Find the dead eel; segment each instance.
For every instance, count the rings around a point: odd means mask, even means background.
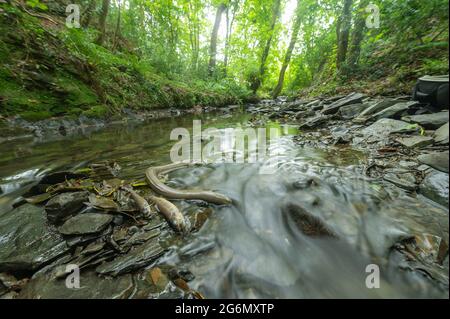
[[[198,200],[202,200],[211,203],[219,205],[224,205],[231,204],[232,201],[227,197],[223,195],[210,191],[199,191],[177,190],[170,187],[161,182],[158,177],[160,174],[164,174],[181,168],[190,166],[192,164],[186,163],[175,163],[167,165],[155,167],[151,167],[146,170],[146,175],[147,181],[152,190],[157,193],[167,198],[172,199]]]

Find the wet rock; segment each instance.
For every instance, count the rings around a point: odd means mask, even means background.
[[[67,220],[62,226],[58,228],[59,232],[65,235],[78,235],[93,234],[98,233],[102,231],[111,223],[113,219],[112,215],[105,214],[91,213],[85,213],[73,217]]]
[[[419,103],[414,101],[412,102],[400,102],[388,107],[373,115],[368,119],[373,120],[378,120],[382,118],[395,118],[399,117],[412,107],[419,105]]]
[[[340,108],[347,105],[353,104],[357,104],[362,103],[362,98],[363,100],[364,95],[359,93],[351,93],[351,94],[341,99],[336,101],[325,107],[322,111],[322,113],[326,115],[330,114],[334,114],[339,111]]]
[[[433,169],[432,171],[428,173],[424,180],[422,182],[419,189],[422,194],[428,198],[442,205],[447,206],[449,205],[449,174],[445,173]]]
[[[43,208],[37,207],[29,204],[25,204],[1,216],[0,223],[0,271],[9,271],[34,270],[50,262],[67,251],[68,247],[65,242],[59,234],[48,227]]]
[[[147,266],[157,258],[163,253],[163,249],[158,242],[154,241],[150,241],[131,250],[126,254],[118,257],[111,261],[105,263],[97,267],[96,271],[101,274],[105,274],[115,276]]]
[[[320,115],[311,119],[305,123],[304,123],[299,127],[300,129],[305,128],[309,129],[317,127],[327,122],[331,118],[328,116]]]
[[[339,112],[342,117],[342,118],[347,120],[352,119],[368,107],[368,104],[364,103],[361,103],[357,104],[353,104],[344,106],[340,108]]]
[[[126,275],[115,278],[105,278],[99,277],[94,271],[82,272],[80,276],[80,289],[68,288],[66,285],[65,278],[56,279],[50,274],[38,276],[30,281],[19,294],[18,298],[29,299],[127,299],[132,293],[134,289],[133,279],[131,275]]]
[[[415,176],[411,173],[398,173],[400,174],[392,173],[388,173],[382,178],[385,180],[395,185],[396,186],[409,191],[415,191],[417,188]]]
[[[66,171],[61,171],[63,172],[57,172],[49,174],[43,177],[39,182],[39,184],[52,185],[64,182],[67,180],[76,179],[80,179],[85,178],[88,176],[84,174],[82,174],[74,173]]]
[[[366,118],[373,114],[377,113],[391,106],[395,105],[399,101],[391,100],[384,100],[377,102],[372,105],[361,112],[355,120],[357,122],[365,122]]]
[[[380,138],[385,137],[391,134],[391,133],[395,133],[409,130],[409,124],[403,121],[396,120],[392,119],[381,119],[376,122],[368,127],[367,127],[361,131],[363,135],[367,136],[371,136]]]
[[[448,111],[446,112],[440,112],[436,113],[419,115],[407,116],[406,116],[401,119],[407,122],[416,123],[422,126],[427,129],[437,129],[449,122],[449,113]]]
[[[440,127],[434,134],[435,143],[440,144],[448,144],[449,142],[449,124],[447,121],[447,123]]]
[[[284,206],[282,210],[283,216],[288,224],[292,224],[305,235],[313,237],[337,237],[333,230],[326,225],[324,221],[318,217],[315,216],[309,212],[304,208],[296,204],[289,203]]]
[[[63,193],[56,196],[49,200],[45,206],[45,210],[49,221],[54,224],[59,224],[63,222],[68,218],[77,213],[84,207],[84,203],[88,201],[89,196],[89,192],[75,192]]]
[[[108,225],[103,231],[99,233],[89,234],[85,234],[77,236],[71,236],[66,240],[67,244],[71,247],[76,246],[83,245],[92,241],[108,235],[112,233],[112,227]]]
[[[449,151],[444,151],[446,152],[439,152],[427,154],[425,154],[418,156],[418,160],[422,163],[432,167],[440,171],[447,173],[449,172]]]
[[[147,277],[150,284],[154,285],[157,291],[161,291],[165,290],[165,289],[169,283],[169,280],[166,275],[162,272],[160,268],[156,267],[149,270],[148,273]]]
[[[397,142],[408,148],[419,148],[427,146],[433,144],[434,140],[432,137],[422,136],[411,136],[413,137],[401,138],[397,139]]]

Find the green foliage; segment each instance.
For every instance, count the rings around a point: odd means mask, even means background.
[[[448,74],[448,0],[386,0],[374,2],[381,10],[381,25],[379,29],[369,29],[357,22],[368,17],[364,7],[371,1],[353,0],[349,51],[356,54],[356,62],[347,57],[340,70],[336,70],[337,35],[338,23],[342,10],[344,0],[282,0],[279,18],[274,13],[278,0],[143,0],[111,1],[104,34],[99,26],[101,10],[100,1],[82,0],[73,1],[82,7],[82,29],[68,29],[64,25],[66,1],[50,0],[27,0],[24,8],[15,1],[0,4],[3,13],[0,22],[0,113],[9,115],[21,113],[30,118],[59,115],[71,115],[102,116],[119,113],[122,108],[147,109],[169,107],[189,108],[198,105],[221,105],[241,102],[253,95],[251,89],[259,86],[258,95],[266,98],[277,84],[281,68],[292,31],[293,12],[297,2],[300,22],[299,35],[286,74],[283,94],[325,94],[351,90],[371,90],[378,93],[409,92],[411,84],[422,74]],[[211,77],[208,72],[211,33],[217,6],[226,5],[218,40],[217,64]],[[95,43],[101,33],[105,39],[101,46]],[[362,39],[353,44],[359,33]]]
[[[34,8],[39,9],[44,11],[49,9],[47,5],[43,3],[38,0],[27,0],[26,3],[26,4],[32,8]]]

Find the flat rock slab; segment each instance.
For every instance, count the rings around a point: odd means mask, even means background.
[[[62,222],[71,216],[79,212],[83,207],[84,203],[88,201],[89,192],[70,192],[66,193],[63,193],[56,196],[49,200],[45,207],[47,215],[48,220],[52,223],[57,224]]]
[[[18,271],[22,270],[33,271],[65,253],[69,249],[61,235],[48,227],[44,209],[30,204],[25,204],[10,212],[2,215],[0,222],[0,272],[9,270]]]
[[[66,278],[56,279],[48,274],[39,276],[31,280],[20,293],[18,299],[126,299],[130,297],[134,289],[133,279],[131,275],[126,275],[115,278],[101,278],[94,271],[82,272],[80,275],[80,289],[66,287]]]
[[[449,122],[449,113],[448,111],[446,112],[440,112],[431,114],[427,114],[408,116],[403,117],[402,120],[409,122],[415,123],[420,125],[427,129],[437,129]]]
[[[432,170],[425,178],[422,182],[419,189],[422,194],[428,198],[444,206],[449,206],[449,174],[441,172],[437,170],[432,169]]]
[[[340,108],[339,112],[343,119],[352,119],[361,112],[366,109],[369,105],[365,103],[359,103],[357,104],[353,104],[344,106]]]
[[[144,244],[133,249],[126,254],[118,257],[111,261],[105,263],[97,267],[96,271],[101,274],[110,275],[115,276],[141,268],[142,268],[148,265],[157,258],[163,254],[164,250],[155,239]]]
[[[408,148],[419,148],[427,146],[433,144],[434,140],[432,137],[422,136],[413,136],[411,137],[401,138],[397,139],[397,142]]]
[[[370,136],[381,137],[379,138],[385,137],[393,133],[405,131],[408,131],[409,124],[405,122],[397,120],[391,119],[381,119],[365,128],[361,131],[363,135]]]
[[[432,167],[440,171],[447,173],[449,172],[449,151],[444,151],[446,152],[439,152],[427,154],[425,154],[418,156],[418,160],[422,163]]]
[[[112,215],[95,213],[85,213],[73,217],[66,221],[62,226],[58,228],[59,232],[65,235],[78,235],[93,234],[98,233],[105,229],[112,221],[114,217]]]
[[[358,116],[358,118],[364,118],[376,113],[377,113],[399,102],[395,100],[383,100],[373,104],[361,112]]]
[[[386,108],[375,114],[370,117],[370,119],[377,120],[383,118],[394,118],[399,117],[405,112],[411,108],[419,104],[420,103],[413,101],[414,102],[409,101],[411,102],[399,102],[391,106]]]
[[[447,121],[447,123],[440,127],[434,134],[435,143],[440,144],[448,144],[449,142],[449,124]]]
[[[362,103],[362,98],[363,100],[364,95],[360,93],[351,93],[351,94],[343,98],[336,101],[325,107],[322,111],[322,113],[326,115],[330,114],[334,114],[338,112],[341,107],[352,104],[357,104]]]

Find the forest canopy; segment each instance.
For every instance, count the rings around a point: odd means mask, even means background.
[[[57,37],[71,54],[90,65],[100,77],[108,73],[111,66],[133,63],[134,75],[151,83],[173,81],[172,90],[179,92],[195,88],[193,95],[208,92],[227,95],[229,102],[245,99],[251,96],[274,97],[279,95],[324,94],[355,89],[370,90],[374,93],[407,92],[417,77],[426,74],[448,74],[448,0],[373,0],[111,0],[1,0],[3,28],[8,28],[11,23],[18,23],[25,33],[38,33],[42,25],[45,32],[57,30]],[[114,86],[116,81],[110,78],[103,83],[93,84],[80,75],[81,81],[93,89],[99,103],[121,104],[108,95],[108,85]],[[63,23],[73,11],[67,9],[71,3],[79,6],[79,27],[69,28]],[[40,20],[40,26],[36,27],[27,17],[29,23],[17,22],[18,18],[4,19],[20,12]],[[2,56],[18,48],[10,48],[11,36],[4,34],[0,39]],[[0,74],[6,82],[6,77],[18,77],[11,66]],[[46,47],[44,36],[36,46]],[[189,105],[198,103],[203,97],[195,97]],[[121,100],[128,92],[122,92],[123,88],[115,88],[121,91]],[[164,104],[165,97],[158,100],[159,106]],[[173,99],[167,103],[176,104]]]

